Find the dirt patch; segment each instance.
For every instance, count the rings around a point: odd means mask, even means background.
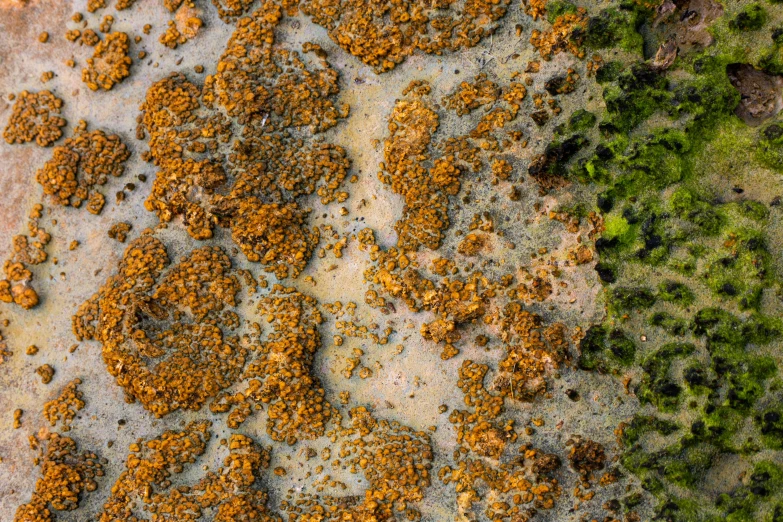
[[[741,100],[735,111],[738,116],[749,125],[754,126],[760,125],[764,121],[778,114],[783,107],[783,77],[767,73],[747,64],[732,64],[727,67],[727,73],[732,84],[741,93]]]

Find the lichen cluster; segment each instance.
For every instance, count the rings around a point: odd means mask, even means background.
[[[460,368],[458,385],[465,397],[465,404],[470,410],[453,410],[448,419],[456,426],[457,446],[454,452],[455,465],[442,467],[438,475],[445,484],[454,483],[458,495],[457,504],[460,512],[467,513],[476,508],[483,496],[479,491],[485,483],[489,491],[489,495],[494,501],[484,507],[486,517],[491,520],[505,520],[510,517],[528,521],[539,510],[551,509],[562,493],[562,486],[550,475],[561,466],[560,458],[555,455],[546,454],[527,445],[517,446],[518,456],[509,457],[519,437],[512,419],[503,419],[504,399],[503,395],[493,395],[484,388],[484,380],[489,367],[466,359]]]
[[[63,101],[48,90],[36,92],[23,91],[16,96],[13,111],[3,132],[3,137],[8,144],[23,143],[34,141],[40,146],[50,146],[63,135],[61,128],[67,124],[66,120],[60,117]]]
[[[299,8],[316,23],[326,28],[331,38],[345,50],[379,72],[389,71],[418,50],[428,54],[440,55],[445,51],[456,51],[462,48],[473,47],[496,30],[498,21],[504,17],[510,4],[509,0],[471,0],[463,3],[447,2],[436,4],[420,1],[391,2],[387,1],[369,3],[358,0],[335,2],[320,0],[302,0]]]
[[[233,239],[249,260],[262,263],[265,269],[281,278],[298,275],[307,263],[319,239],[318,231],[308,226],[304,196],[316,193],[323,203],[346,200],[348,194],[339,190],[350,165],[342,148],[313,139],[316,134],[332,127],[347,114],[347,107],[336,107],[337,74],[323,59],[325,55],[317,45],[305,45],[304,51],[322,58],[320,68],[313,68],[302,56],[275,43],[274,32],[281,15],[279,7],[269,4],[239,21],[213,76],[207,77],[203,87],[197,86],[178,73],[150,87],[143,105],[143,128],[149,135],[149,157],[159,169],[146,207],[165,222],[181,215],[191,238],[210,239],[216,226],[229,227]],[[299,137],[303,131],[308,138]]]
[[[91,90],[96,91],[100,89],[109,90],[129,76],[132,59],[128,56],[129,52],[130,40],[127,34],[123,32],[114,32],[109,34],[95,46],[93,56],[87,59],[87,67],[82,70],[82,80]]]
[[[92,452],[80,451],[75,441],[69,437],[54,432],[39,438],[31,437],[31,444],[39,450],[40,456],[35,460],[41,469],[41,476],[37,481],[30,502],[18,507],[13,522],[50,522],[58,519],[55,513],[77,510],[84,493],[96,491],[98,484],[96,479],[104,475],[103,465],[98,457]]]
[[[48,257],[45,248],[51,239],[51,235],[39,226],[39,220],[42,216],[43,206],[37,203],[30,214],[28,221],[28,234],[15,235],[12,239],[13,254],[4,262],[3,270],[6,278],[0,280],[0,302],[13,303],[25,309],[35,308],[39,301],[38,293],[31,285],[33,275],[29,267],[43,263]]]
[[[130,152],[120,138],[114,134],[107,134],[101,130],[88,131],[86,122],[82,121],[73,135],[52,150],[52,156],[36,174],[36,179],[49,199],[56,204],[76,207],[80,207],[84,201],[88,201],[88,211],[94,214],[99,213],[103,206],[95,203],[96,198],[103,201],[102,195],[94,189],[105,184],[112,177],[120,177],[124,172],[124,164],[130,156]]]
[[[416,506],[424,497],[424,492],[430,485],[430,472],[433,455],[430,439],[427,434],[393,422],[377,418],[363,406],[350,410],[350,425],[339,430],[341,441],[339,457],[352,473],[362,473],[367,483],[363,496],[349,497],[337,497],[330,495],[301,495],[281,503],[281,509],[288,513],[290,520],[395,520],[395,513],[400,513],[408,520],[419,520],[422,516]]]
[[[77,378],[67,384],[63,389],[58,397],[44,404],[43,414],[53,428],[61,422],[61,432],[69,431],[71,424],[80,410],[84,408],[83,394],[78,388],[82,383],[81,379]]]
[[[469,172],[480,172],[492,165],[501,179],[508,180],[511,176],[499,154],[520,138],[519,134],[504,127],[516,119],[527,91],[522,83],[513,80],[504,88],[488,80],[485,75],[479,75],[474,82],[463,82],[456,92],[444,98],[444,105],[459,116],[464,116],[481,107],[489,107],[468,134],[439,139],[436,135],[440,117],[432,108],[431,88],[427,83],[413,82],[402,93],[408,97],[398,102],[389,118],[389,135],[384,144],[384,161],[378,178],[405,199],[404,216],[394,225],[398,235],[397,246],[405,251],[416,251],[422,246],[434,250],[440,246],[444,230],[449,227],[449,196],[454,196],[460,192],[460,178]]]
[[[103,359],[109,372],[124,390],[129,401],[137,401],[159,417],[180,408],[196,410],[239,378],[246,361],[249,348],[231,331],[239,326],[239,318],[234,310],[241,287],[240,280],[232,269],[230,258],[218,247],[202,247],[194,250],[176,264],[171,263],[166,249],[161,241],[149,235],[143,235],[128,246],[119,267],[118,273],[107,280],[98,293],[81,305],[73,320],[74,333],[78,339],[94,339],[102,343]]]
[[[226,422],[236,429],[256,407],[267,405],[267,433],[273,440],[293,444],[302,439],[314,439],[323,435],[334,412],[332,406],[326,401],[323,387],[312,371],[315,355],[322,345],[321,336],[318,331],[322,318],[315,299],[292,289],[285,289],[277,285],[258,303],[258,312],[271,329],[262,339],[255,358],[248,364],[242,376],[248,388],[233,395],[222,394],[209,406],[214,413],[231,411]]]
[[[211,436],[210,425],[205,422],[192,422],[182,431],[166,431],[159,437],[131,444],[124,470],[112,488],[112,492],[98,518],[101,522],[120,521],[136,522],[174,518],[181,521],[196,521],[207,515],[212,520],[224,522],[239,520],[280,521],[268,508],[268,495],[260,486],[261,473],[269,466],[270,453],[248,437],[240,434],[232,434],[227,442],[228,452],[221,467],[189,485],[172,487],[172,480],[189,467],[204,453]]]

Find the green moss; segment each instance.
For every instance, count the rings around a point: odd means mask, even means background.
[[[573,113],[573,114],[569,120],[569,130],[572,132],[583,132],[591,129],[595,125],[597,118],[593,113],[584,109],[579,109]]]
[[[725,403],[732,408],[742,411],[748,411],[763,395],[765,391],[764,381],[775,374],[777,368],[774,359],[765,357],[754,357],[746,356],[716,361],[715,365],[720,364],[722,369],[727,371],[728,389]],[[723,358],[725,354],[720,354],[713,359]]]
[[[715,205],[711,204],[703,198],[698,195],[694,190],[684,187],[680,187],[671,196],[669,203],[673,212],[676,216],[689,222],[698,227],[700,232],[708,236],[717,235],[723,227],[725,220],[716,209]]]
[[[631,226],[625,218],[619,215],[610,215],[605,218],[604,225],[605,229],[601,236],[609,240],[616,239],[620,244],[627,245],[633,242],[635,235],[634,231]]]
[[[684,284],[672,280],[668,280],[659,284],[658,291],[658,298],[666,302],[670,302],[678,305],[684,307],[690,306],[694,302],[695,298],[693,292]]]
[[[720,495],[716,503],[717,507],[723,511],[726,520],[734,522],[754,522],[759,520],[758,515],[759,508],[766,503],[779,492],[783,489],[783,472],[778,465],[769,461],[761,461],[755,465],[747,483],[733,492]]]
[[[602,130],[607,133],[618,133],[627,132],[649,117],[664,106],[670,98],[670,94],[667,90],[668,83],[665,77],[660,75],[644,62],[640,62],[633,65],[625,71],[618,74],[617,81],[604,87],[603,96],[610,117],[601,123]]]
[[[768,276],[770,270],[771,260],[766,248],[765,238],[762,232],[746,228],[731,229],[725,236],[722,248],[715,253],[706,268],[705,273],[706,283],[715,295],[725,299],[734,299],[743,310],[758,310],[761,303],[762,292],[771,282]]]
[[[743,200],[738,202],[732,202],[725,205],[725,209],[732,214],[761,223],[765,222],[769,214],[767,207],[761,203],[751,200]],[[757,241],[764,243],[763,237],[758,237]]]
[[[715,135],[711,131],[719,124],[728,119],[735,120],[734,110],[740,100],[740,94],[733,86],[726,72],[726,66],[734,61],[732,56],[716,56],[705,53],[692,61],[692,77],[681,81],[676,85],[672,99],[672,117],[688,116],[690,119],[685,130],[697,140],[713,139]]]
[[[670,482],[680,487],[689,488],[695,484],[696,478],[691,471],[685,462],[677,461],[672,461],[664,465],[663,470],[664,477]]]
[[[770,382],[777,373],[775,361],[764,354],[773,348],[761,346],[780,336],[780,320],[760,313],[772,300],[761,296],[779,284],[767,246],[770,211],[765,205],[747,199],[725,203],[710,193],[717,177],[730,178],[763,165],[783,169],[783,124],[770,124],[759,131],[746,125],[734,113],[741,97],[728,78],[727,65],[739,63],[758,65],[759,56],[769,56],[770,67],[783,66],[783,29],[773,39],[781,40],[764,52],[746,50],[767,34],[740,33],[755,30],[766,13],[746,3],[723,5],[728,14],[710,25],[715,44],[700,51],[682,49],[673,67],[662,73],[619,52],[620,61],[607,63],[597,75],[607,112],[598,115],[600,140],[591,151],[570,164],[570,175],[583,182],[599,184],[595,207],[604,215],[605,230],[596,241],[599,276],[605,287],[608,316],[603,324],[590,329],[581,346],[580,367],[642,375],[635,391],[646,412],[657,411],[655,417],[637,415],[624,429],[621,462],[660,503],[652,520],[716,522],[765,519],[773,503],[744,487],[724,492],[729,497],[715,504],[718,493],[701,488],[714,465],[733,453],[748,463],[757,460],[762,449],[779,451],[776,442],[783,430]],[[606,34],[618,15],[608,10],[592,18],[585,39],[589,48],[617,44],[621,30]],[[648,309],[647,320],[660,344],[638,364],[632,339],[641,332],[631,328],[639,322],[629,313]],[[611,339],[620,323],[625,330]]]
[[[644,42],[642,37],[637,30],[643,19],[638,10],[608,8],[601,11],[597,16],[591,17],[587,25],[585,43],[589,47],[596,50],[614,46],[618,46],[627,51],[642,55]]]
[[[693,361],[683,369],[683,377],[690,391],[695,394],[704,394],[712,392],[717,386],[717,382],[709,368],[699,361]]]
[[[712,344],[723,344],[735,347],[743,348],[746,340],[743,334],[742,322],[735,316],[723,309],[715,307],[710,307],[699,310],[695,315],[692,324],[692,329],[696,335],[705,335]]]
[[[641,287],[617,287],[611,290],[610,308],[618,312],[625,311],[632,311],[650,308],[656,301],[656,296],[649,288]]]
[[[641,403],[650,403],[656,406],[660,411],[669,412],[674,411],[679,404],[682,387],[669,375],[671,366],[674,359],[686,357],[695,351],[695,346],[689,343],[668,343],[648,356],[642,365],[645,374],[637,390],[637,395]]]
[[[666,312],[654,312],[649,319],[649,324],[652,326],[659,327],[663,329],[672,336],[682,336],[686,334],[688,329],[688,323],[684,319],[676,317]]]
[[[596,81],[600,84],[611,82],[616,80],[625,68],[624,63],[617,61],[611,61],[606,63],[600,68],[596,74]]]
[[[704,510],[702,506],[690,499],[683,499],[672,496],[668,496],[659,506],[656,512],[656,520],[664,520],[672,522],[700,522],[704,520]]]
[[[615,369],[617,365],[627,366],[633,363],[635,359],[636,349],[635,343],[621,329],[614,329],[610,330],[601,326],[593,326],[587,332],[580,345],[579,367],[586,370],[600,369],[605,371]]]
[[[643,435],[652,432],[665,436],[672,434],[680,428],[677,423],[650,415],[635,415],[631,421],[623,426],[622,441],[624,446],[631,446],[637,443]]]
[[[729,22],[729,27],[734,30],[739,31],[753,31],[761,29],[767,23],[768,16],[764,8],[759,3],[754,3],[746,6]]]
[[[759,145],[757,149],[757,155],[760,161],[772,168],[779,171],[783,170],[783,127],[778,124],[773,124],[768,126],[760,132],[760,138]]]
[[[607,345],[610,355],[619,362],[624,365],[629,365],[634,362],[636,351],[635,343],[621,330],[615,329],[610,332]]]
[[[772,41],[772,45],[768,47],[758,61],[758,67],[772,74],[783,74],[783,27],[777,27],[771,31]]]
[[[628,197],[653,189],[661,189],[682,180],[689,173],[690,163],[687,159],[687,155],[691,147],[690,141],[684,133],[678,130],[665,128],[655,130],[644,138],[633,143],[625,155],[619,159],[618,164],[620,171],[616,184],[622,186]]]
[[[771,449],[778,450],[783,449],[783,408],[779,407],[768,408],[759,413],[755,418],[755,423],[761,434],[762,441],[764,442],[765,446]]]
[[[672,270],[683,275],[691,276],[695,273],[697,265],[696,264],[696,257],[691,258],[673,258],[669,260],[668,265]]]
[[[575,14],[577,11],[577,7],[572,3],[560,0],[553,0],[555,1],[548,2],[546,6],[546,12],[547,20],[550,24],[554,24],[557,18],[566,14]]]

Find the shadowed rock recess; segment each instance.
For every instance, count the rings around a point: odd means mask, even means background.
[[[783,4],[778,0],[210,0],[0,0],[0,260],[0,522],[240,522],[482,522],[783,522]]]

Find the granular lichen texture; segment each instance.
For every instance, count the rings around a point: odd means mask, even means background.
[[[101,130],[88,131],[86,122],[82,121],[74,134],[52,150],[52,156],[36,174],[36,179],[43,188],[43,192],[56,204],[78,207],[85,201],[92,201],[95,187],[105,185],[110,176],[119,177],[124,173],[124,164],[130,155],[126,146],[116,134],[107,134]]]
[[[16,96],[12,114],[3,132],[3,137],[8,144],[23,143],[34,141],[40,146],[50,146],[60,138],[64,132],[60,129],[66,125],[66,120],[59,116],[64,102],[48,90],[37,92],[23,91]]]
[[[92,57],[86,60],[87,67],[82,70],[82,80],[91,90],[95,91],[99,89],[110,90],[117,84],[121,82],[130,75],[130,67],[133,61],[129,56],[129,36],[123,32],[115,32],[108,35],[97,44]]]
[[[0,522],[138,522],[782,522],[783,509],[783,4],[774,0],[152,0],[0,0],[0,239]]]
[[[302,51],[319,56],[320,67],[312,68],[298,53],[275,43],[275,28],[282,14],[277,6],[267,5],[239,22],[217,66],[217,73],[208,77],[200,87],[178,73],[155,84],[148,90],[143,108],[142,133],[148,135],[149,159],[160,169],[145,205],[164,223],[180,215],[191,237],[201,240],[212,238],[215,226],[230,228],[232,239],[250,261],[258,262],[281,279],[302,272],[320,238],[317,230],[307,225],[308,209],[302,204],[305,196],[316,193],[323,204],[347,199],[348,193],[339,189],[351,165],[343,149],[314,136],[334,126],[349,113],[347,106],[337,106],[336,96],[339,91],[337,72],[329,66],[319,45],[305,44]]]
[[[200,247],[173,266],[164,245],[152,236],[145,235],[131,243],[125,251],[118,273],[107,280],[98,293],[80,307],[73,320],[74,333],[78,339],[94,339],[102,343],[106,368],[124,389],[128,400],[137,401],[156,415],[163,415],[180,408],[199,409],[207,400],[237,380],[245,363],[248,350],[237,338],[228,334],[239,325],[239,318],[233,310],[241,287],[237,276],[232,273],[230,258],[218,247]]]

